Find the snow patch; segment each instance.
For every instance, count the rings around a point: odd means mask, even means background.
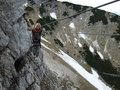
[[[84,34],[84,32],[82,33],[83,32],[79,32],[78,36],[79,38],[83,38],[89,45],[90,43],[91,40],[92,42],[91,38]]]
[[[100,49],[99,45],[96,39],[93,43],[93,46],[97,48],[98,49]]]
[[[89,49],[93,54],[94,52],[94,50],[92,46],[90,46]]]
[[[79,47],[82,47],[82,44],[80,42],[78,43]]]
[[[41,18],[43,18],[39,15],[38,13],[38,17]]]
[[[28,3],[26,3],[22,6],[27,7]]]
[[[68,25],[73,29],[75,29],[75,26],[73,22],[72,22]]]
[[[74,42],[76,45],[77,43],[79,47],[82,47],[82,45],[78,39],[74,38]]]
[[[74,42],[76,45],[77,43],[79,47],[82,47],[82,45],[78,40],[77,38],[74,38]]]
[[[74,39],[74,43],[77,44],[78,42],[78,41],[75,37]]]
[[[49,43],[50,43],[48,40],[42,37],[41,38],[41,39]]]
[[[67,42],[71,42],[70,38],[66,32],[65,35],[65,36],[67,40]],[[66,27],[64,26],[63,26],[62,29],[63,27],[63,32]]]
[[[85,40],[87,40],[88,39],[86,35],[81,33],[80,31],[79,34],[80,32],[79,36],[81,39],[81,37]]]
[[[98,51],[97,52],[101,59],[104,59],[103,55]]]
[[[55,13],[56,12],[52,12],[51,14],[50,12],[50,16],[55,19],[57,19],[57,17]]]
[[[91,67],[92,72],[94,76],[94,77],[99,78],[99,76],[97,72],[92,68]]]
[[[67,42],[71,42],[70,38],[65,32],[66,39],[67,37]]]
[[[107,40],[104,48],[104,52],[107,52],[107,48],[108,40]]]

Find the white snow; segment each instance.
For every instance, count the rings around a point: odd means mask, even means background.
[[[72,22],[68,25],[73,29],[75,29],[75,26],[73,22]]]
[[[79,38],[83,38],[89,45],[91,43],[88,41],[92,41],[91,38],[84,34],[85,33],[79,32],[78,36]]]
[[[49,43],[50,43],[48,40],[42,37],[41,38],[41,39]]]
[[[82,47],[82,45],[79,41],[78,43],[79,47]]]
[[[107,50],[108,40],[106,40],[106,43],[104,48],[104,52],[109,52]]]
[[[71,42],[70,38],[65,32],[66,39],[67,37],[67,42]]]
[[[90,46],[89,49],[93,54],[94,52],[94,50],[92,46]]]
[[[80,33],[79,36],[80,37],[81,37],[85,40],[87,40],[88,39],[86,35],[85,34],[81,34],[81,32],[78,33]]]
[[[99,90],[113,90],[111,88],[107,86],[101,81],[97,75],[97,73],[96,72],[92,70],[93,72],[93,74],[90,73],[85,70],[78,62],[68,55],[62,51],[60,49],[60,52],[58,53],[55,52],[49,48],[44,44],[42,42],[42,45],[46,48],[60,57],[68,64],[75,70],[83,77],[94,86]]]
[[[38,13],[38,17],[41,18],[43,18],[39,15]]]
[[[79,47],[82,47],[82,45],[78,39],[74,38],[74,42],[76,45],[77,43]]]
[[[99,78],[99,76],[97,72],[92,68],[91,67],[92,71],[92,72],[94,76],[94,77]]]
[[[100,47],[98,43],[97,38],[94,42],[93,40],[93,46],[97,48],[98,49],[100,49]]]
[[[50,12],[50,16],[55,19],[57,19],[57,17],[55,13],[56,12],[52,12],[51,14]]]
[[[67,40],[67,42],[71,42],[70,37],[70,35],[69,37],[67,33],[65,33],[65,36]],[[64,32],[66,31],[64,29],[67,27],[64,26],[62,27]]]
[[[103,55],[98,51],[97,52],[101,59],[104,59]]]
[[[77,44],[78,42],[78,41],[75,37],[74,39],[74,43]]]
[[[24,6],[27,7],[28,3],[25,3]]]
[[[80,1],[76,0],[56,0],[58,1],[62,1],[60,2],[65,1],[70,2],[78,5],[82,5],[95,7],[109,2],[114,0],[78,0]],[[110,4],[109,5],[99,8],[100,9],[114,13],[120,15],[120,1],[112,4]]]

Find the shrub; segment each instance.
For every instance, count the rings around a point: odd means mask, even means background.
[[[31,7],[27,6],[25,9],[25,11],[32,11],[35,10]]]
[[[58,39],[54,39],[54,42],[62,47],[64,47],[60,40]]]
[[[99,21],[102,21],[104,25],[105,23],[105,25],[109,23],[108,22],[106,16],[105,17],[106,12],[102,10],[94,9],[96,10],[92,10],[93,14],[95,15],[91,16],[90,17],[89,25],[91,22],[93,24]]]

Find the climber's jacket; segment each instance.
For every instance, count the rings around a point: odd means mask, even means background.
[[[40,40],[41,38],[42,29],[40,28],[38,29],[36,28],[32,30],[32,39],[35,40]]]

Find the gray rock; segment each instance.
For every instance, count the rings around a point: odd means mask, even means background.
[[[28,73],[26,76],[26,81],[29,85],[33,83],[34,81],[34,79],[31,73]]]
[[[40,86],[39,86],[36,84],[33,85],[33,90],[41,90]]]
[[[27,52],[31,45],[31,42],[30,33],[28,33],[26,25],[27,24],[23,22],[26,22],[22,20],[18,23],[16,23],[13,27],[12,35],[13,33],[13,35],[8,36],[10,37],[10,41],[8,46],[11,50],[12,52],[13,50],[13,55],[16,56],[16,55],[20,56],[25,54]]]
[[[6,46],[8,45],[9,41],[9,37],[5,35],[5,34],[0,28],[0,51]]]

